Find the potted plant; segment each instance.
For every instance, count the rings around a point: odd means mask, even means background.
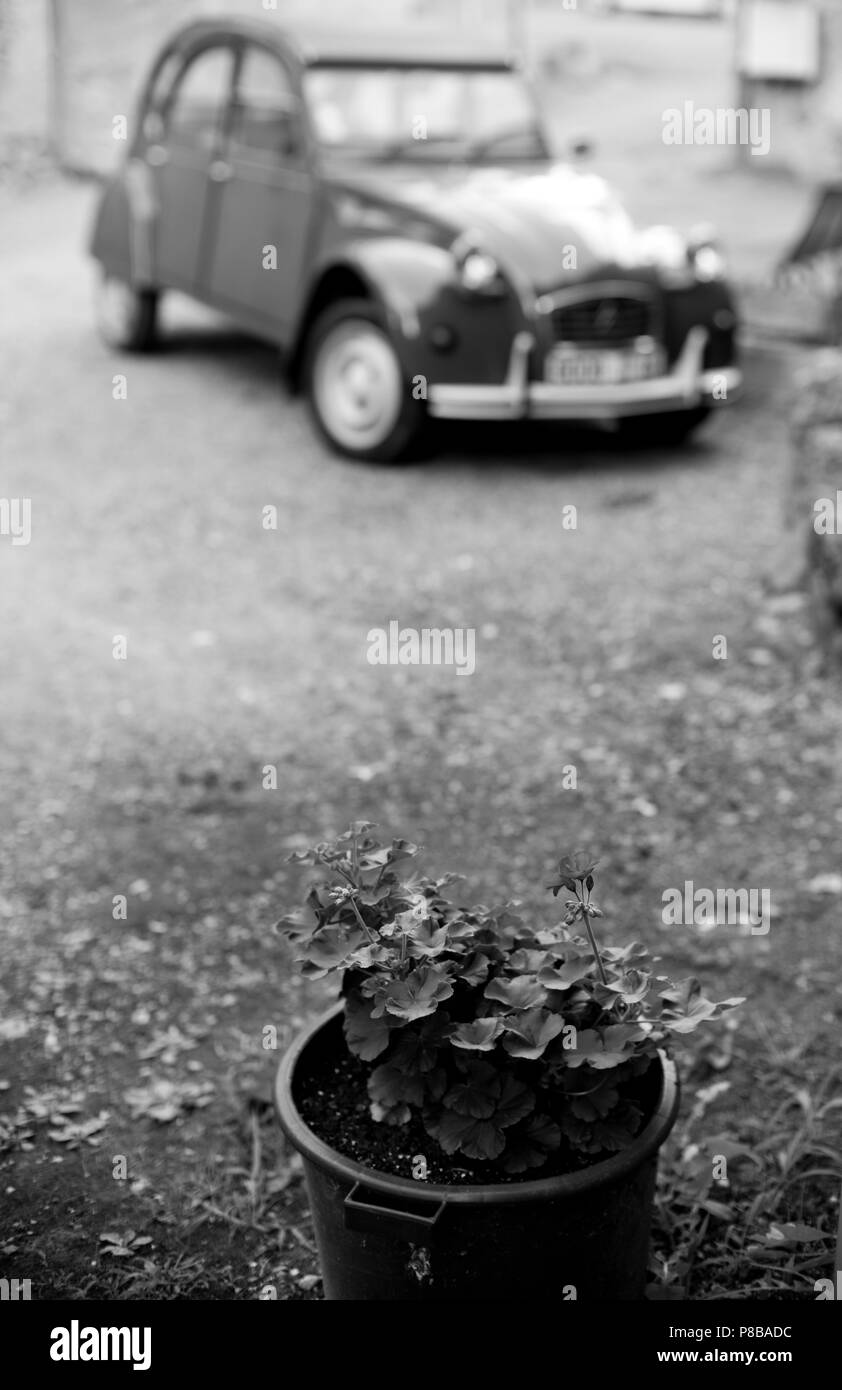
[[[328,1300],[627,1299],[643,1295],[657,1155],[674,1122],[680,1097],[675,1068],[664,1049],[673,1035],[683,1035],[742,1001],[709,1002],[693,979],[670,983],[640,943],[599,946],[593,926],[603,913],[592,897],[597,859],[581,850],[562,858],[549,889],[567,894],[561,925],[532,927],[509,904],[498,910],[459,907],[451,898],[455,876],[432,879],[411,872],[420,847],[399,838],[383,844],[362,821],[335,840],[291,857],[320,871],[302,909],[277,925],[293,944],[306,978],[341,980],[341,1002],[293,1043],[278,1072],[277,1103],[281,1126],[303,1160]]]

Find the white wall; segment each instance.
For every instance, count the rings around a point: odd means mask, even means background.
[[[26,154],[46,147],[50,123],[50,54],[48,12],[48,0],[0,0],[0,162],[17,161]]]
[[[771,114],[772,145],[770,166],[788,170],[814,182],[842,180],[842,5],[839,0],[813,0],[821,16],[822,33],[820,81],[814,85],[794,85],[747,80],[742,86],[739,99],[745,106],[770,109]]]

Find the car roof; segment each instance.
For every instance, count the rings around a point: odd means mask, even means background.
[[[470,36],[447,34],[438,29],[409,25],[400,30],[354,31],[321,30],[308,25],[293,30],[268,18],[257,20],[221,16],[196,21],[183,27],[172,40],[179,46],[223,36],[244,38],[268,43],[296,59],[302,67],[322,65],[400,67],[474,68],[507,70],[515,66],[502,44]]]
[[[349,63],[406,66],[476,67],[508,68],[513,65],[502,46],[469,40],[463,36],[443,34],[439,31],[414,30],[410,28],[393,33],[326,33],[322,35],[305,29],[297,42],[307,64]]]

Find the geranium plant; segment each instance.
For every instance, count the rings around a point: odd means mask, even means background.
[[[563,922],[533,929],[509,903],[501,909],[456,906],[450,895],[456,876],[431,879],[411,872],[420,847],[401,838],[383,844],[362,821],[335,840],[291,856],[322,871],[322,880],[310,887],[303,910],[283,918],[277,926],[296,947],[303,974],[310,979],[339,976],[345,1003],[344,1034],[350,1052],[371,1066],[368,1087],[372,1116],[387,1125],[402,1126],[418,1115],[428,1135],[448,1155],[460,1154],[516,1174],[539,1168],[563,1145],[580,1161],[626,1147],[645,1121],[636,1083],[671,1036],[686,1034],[743,1001],[710,1002],[694,978],[673,983],[657,971],[644,945],[599,946],[593,925],[603,914],[592,896],[597,859],[582,850],[562,858],[549,887],[555,896],[565,890]]]

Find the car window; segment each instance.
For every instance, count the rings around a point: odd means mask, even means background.
[[[219,45],[203,50],[189,62],[178,82],[167,112],[166,133],[171,143],[209,151],[213,149],[225,112],[230,94],[234,55],[231,47]]]
[[[287,162],[300,152],[300,127],[297,102],[288,73],[279,59],[267,50],[251,45],[244,50],[238,75],[230,133],[230,154],[262,163]]]
[[[517,72],[505,69],[368,68],[321,65],[308,69],[305,79],[306,98],[319,143],[335,148],[391,151],[422,156],[440,151],[455,156],[487,151],[501,157],[526,158],[543,156],[547,151],[530,91]]]
[[[164,119],[162,113],[165,109],[176,79],[183,66],[183,56],[176,51],[171,51],[165,57],[155,72],[152,84],[148,92],[142,129],[144,137],[148,140],[160,140],[164,132]]]

